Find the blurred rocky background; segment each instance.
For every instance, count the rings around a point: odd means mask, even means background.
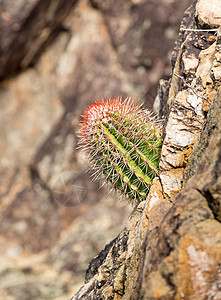
[[[35,0],[0,0],[0,149],[0,286],[1,299],[67,299],[77,291],[84,281],[85,269],[93,257],[120,232],[133,208],[126,203],[118,201],[117,197],[90,180],[90,176],[87,172],[87,160],[76,148],[78,123],[85,108],[95,100],[119,95],[123,97],[129,96],[144,102],[146,107],[152,107],[160,78],[168,79],[171,72],[170,59],[184,11],[194,1],[163,0]]]

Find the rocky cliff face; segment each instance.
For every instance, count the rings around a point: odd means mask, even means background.
[[[198,0],[186,11],[181,25],[179,37],[173,53],[173,73],[169,82],[162,82],[155,107],[164,119],[164,138],[160,166],[161,170],[159,178],[154,181],[147,199],[136,207],[129,218],[125,227],[118,236],[101,251],[91,262],[86,272],[86,281],[84,285],[72,299],[186,299],[221,299],[221,293],[221,116],[221,26],[221,4],[219,0],[208,1]]]
[[[123,97],[130,96],[145,103],[145,107],[152,107],[159,79],[169,77],[171,70],[169,59],[184,11],[193,0],[124,0],[120,1],[78,0],[0,0],[0,169],[0,298],[7,300],[67,299],[73,296],[84,282],[84,272],[91,259],[111,240],[121,231],[132,208],[103,189],[99,189],[99,184],[91,181],[89,174],[85,172],[86,160],[76,149],[77,140],[75,132],[78,128],[79,119],[85,108],[95,100],[118,95]],[[87,278],[93,277],[90,271]]]

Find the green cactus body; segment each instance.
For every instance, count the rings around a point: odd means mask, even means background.
[[[83,120],[80,124],[81,128],[79,132],[81,138],[79,142],[80,146],[89,154],[89,158],[95,171],[95,178],[102,178],[107,182],[111,183],[114,188],[119,190],[130,199],[139,202],[146,199],[151,183],[158,173],[160,153],[162,144],[161,129],[159,122],[146,110],[142,109],[142,107],[135,104],[134,100],[128,99],[123,100],[116,98],[117,99],[102,100],[91,105],[85,112],[83,116]]]

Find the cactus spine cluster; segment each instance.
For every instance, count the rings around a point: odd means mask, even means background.
[[[148,111],[143,109],[141,105],[137,105],[134,100],[127,98],[123,100],[119,98],[105,100],[102,99],[88,107],[83,116],[83,120],[80,124],[80,129],[79,133],[80,137],[79,145],[88,153],[92,166],[96,178],[102,178],[107,182],[111,183],[112,187],[119,190],[130,199],[133,201],[139,202],[146,199],[151,183],[158,174],[159,161],[162,142],[161,131],[161,127],[159,123]]]

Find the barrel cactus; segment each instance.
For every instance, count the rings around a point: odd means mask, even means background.
[[[129,98],[124,99],[118,98],[96,101],[86,110],[80,123],[80,129],[78,133],[80,137],[79,144],[82,149],[87,152],[96,179],[98,178],[110,183],[113,188],[121,191],[121,193],[134,202],[139,202],[145,199],[149,191],[150,186],[154,178],[158,176],[159,168],[159,161],[162,142],[161,129],[160,122],[149,112]]]

